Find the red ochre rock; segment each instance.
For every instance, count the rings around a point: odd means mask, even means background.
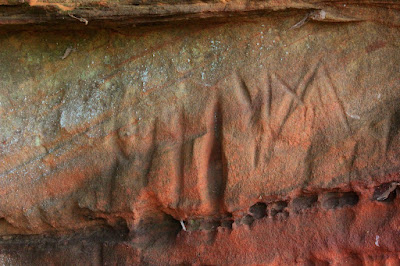
[[[0,262],[7,265],[42,264],[206,264],[399,265],[399,153],[400,41],[397,2],[366,1],[358,5],[348,2],[267,1],[245,7],[241,1],[226,5],[233,10],[220,9],[221,3],[189,2],[181,5],[177,3],[109,3],[30,1],[29,5],[11,1],[0,2],[0,68]],[[324,11],[323,16],[315,16],[316,9]]]

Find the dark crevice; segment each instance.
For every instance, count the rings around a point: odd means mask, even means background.
[[[265,202],[258,202],[249,207],[247,215],[241,211],[241,214],[232,218],[232,215],[222,218],[219,220],[212,220],[213,226],[206,225],[211,222],[205,218],[201,219],[192,219],[189,223],[190,231],[195,231],[200,229],[207,230],[206,228],[211,228],[208,230],[214,230],[218,227],[231,228],[234,222],[236,226],[245,225],[252,225],[256,219],[257,220],[268,218],[274,218],[274,220],[281,220],[293,215],[301,215],[307,212],[311,209],[317,210],[321,208],[327,210],[333,210],[343,208],[348,208],[355,207],[360,201],[360,194],[354,191],[341,191],[335,190],[329,192],[311,194],[311,193],[301,195],[291,200],[285,200]],[[374,199],[375,200],[386,202],[392,202],[395,198],[398,192],[398,182],[393,181],[393,182],[383,184],[375,188]]]
[[[267,206],[266,204],[262,202],[258,202],[250,207],[249,211],[254,218],[256,219],[260,219],[266,216],[266,212]]]
[[[345,192],[343,193],[342,193],[341,197],[339,200],[339,207],[350,206],[355,206],[359,201],[359,197],[357,193],[353,192]]]
[[[223,127],[222,112],[221,107],[219,102],[217,102],[214,113],[213,122],[213,128],[212,147],[211,152],[208,163],[208,167],[207,182],[209,185],[209,195],[210,199],[216,207],[216,212],[219,212],[224,209],[224,197],[226,186],[226,160],[223,148]]]
[[[233,221],[234,220],[225,220],[221,222],[221,227],[225,228],[232,229]]]
[[[285,209],[288,205],[288,202],[286,201],[278,201],[271,204],[270,203],[270,207],[269,212],[272,217],[276,216],[279,213],[283,213]]]
[[[248,226],[252,225],[252,224],[254,221],[255,220],[253,216],[251,215],[246,215],[241,221],[241,223],[245,225],[250,225]]]
[[[348,206],[355,206],[359,201],[359,197],[357,193],[353,192],[329,192],[321,196],[321,199],[322,207],[326,209],[334,209],[343,207]]]
[[[162,245],[173,242],[181,231],[185,231],[181,224],[181,222],[169,214],[163,213],[162,221],[157,220],[144,220],[140,221],[138,225],[134,229],[131,233],[132,240],[133,238],[140,242],[141,240],[146,239],[146,247],[154,247],[158,245]]]
[[[97,225],[74,231],[53,232],[49,232],[38,235],[13,235],[5,240],[0,238],[0,244],[4,245],[8,244],[12,247],[14,245],[25,245],[34,247],[40,249],[46,249],[49,247],[65,246],[79,242],[85,241],[89,243],[103,243],[109,241],[127,241],[129,230],[125,222],[122,218],[115,226],[105,225]]]
[[[210,230],[216,230],[220,225],[221,227],[221,222],[217,220],[206,220],[208,221],[204,221],[200,226],[200,230],[205,230],[209,231]]]
[[[304,195],[294,199],[291,204],[291,207],[295,213],[299,213],[306,209],[309,209],[315,206],[318,200],[318,195]]]

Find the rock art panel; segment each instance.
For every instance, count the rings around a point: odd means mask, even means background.
[[[100,264],[122,260],[126,263],[165,263],[285,263],[289,262],[310,263],[352,260],[359,262],[398,260],[397,240],[388,233],[398,232],[397,200],[400,161],[399,157],[400,37],[397,27],[375,22],[327,23],[309,21],[300,27],[293,28],[303,17],[289,12],[221,21],[198,21],[184,25],[157,24],[138,27],[111,26],[100,29],[75,29],[68,32],[61,29],[0,29],[0,167],[0,234],[4,248],[0,261],[25,264],[27,257],[16,255],[21,243],[34,244],[19,237],[33,235],[62,237],[37,241],[44,245],[30,251],[38,264],[52,259],[39,255],[50,249],[44,243],[57,243],[52,249],[55,254],[61,254],[59,263],[73,263],[68,257],[87,248],[85,260]],[[271,248],[264,247],[258,235],[271,232],[266,238]],[[338,233],[334,236],[316,240],[311,234],[329,235],[330,230]],[[281,246],[289,247],[287,254],[281,255]],[[233,254],[231,260],[223,260],[223,254]],[[311,236],[302,245],[303,234]],[[296,245],[288,242],[291,235]]]

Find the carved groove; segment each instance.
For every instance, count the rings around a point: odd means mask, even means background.
[[[208,161],[208,165],[207,182],[209,191],[208,191],[212,206],[215,206],[216,211],[219,211],[222,207],[223,201],[226,185],[226,178],[224,168],[224,164],[225,158],[223,147],[223,127],[222,112],[220,104],[217,102],[214,113],[213,122],[213,136],[210,144],[211,146],[211,152]]]
[[[326,68],[325,65],[323,68],[326,75],[328,79],[330,86],[328,86],[334,98],[340,109],[340,115],[342,119],[344,124],[347,131],[351,133],[352,131],[352,130],[348,121],[345,109],[343,103],[340,99],[337,92],[338,89],[337,89],[331,76],[329,72]]]
[[[303,102],[296,93],[297,89],[297,87],[294,91],[289,84],[282,78],[278,75],[280,74],[275,73],[274,75],[276,78],[283,86],[281,86],[282,90],[292,96],[298,103],[303,104],[304,104]]]
[[[243,97],[247,102],[249,106],[252,106],[252,101],[251,94],[249,88],[246,83],[244,79],[238,74],[236,74],[237,79],[239,84],[239,87],[244,97]]]

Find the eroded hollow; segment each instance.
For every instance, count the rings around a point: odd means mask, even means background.
[[[305,195],[294,199],[291,204],[291,207],[295,213],[299,213],[306,209],[310,209],[311,208],[316,204],[318,200],[318,196],[316,195]]]
[[[234,220],[225,220],[221,222],[221,227],[225,228],[232,229],[233,221]]]
[[[339,207],[350,206],[355,206],[359,201],[359,197],[357,193],[355,192],[344,192],[339,199]]]
[[[282,213],[287,206],[288,206],[288,202],[286,201],[278,201],[271,204],[270,205],[270,215],[273,217],[277,215],[278,213]]]
[[[259,202],[253,205],[249,208],[249,211],[254,218],[255,219],[260,219],[266,216],[266,212],[267,206],[266,204],[262,202]]]
[[[241,223],[245,225],[249,225],[250,226],[254,221],[254,217],[250,215],[246,215],[242,220]]]
[[[350,191],[352,192],[330,192],[326,193],[321,196],[321,203],[323,208],[326,209],[334,209],[343,207],[348,206],[354,206],[359,202],[359,198],[358,193]]]
[[[212,230],[216,230],[221,224],[221,222],[216,220],[207,220],[203,221],[200,225],[200,229],[203,230],[209,231]]]

